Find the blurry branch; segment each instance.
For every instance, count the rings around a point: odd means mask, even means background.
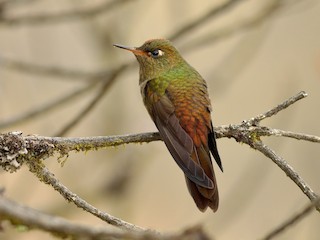
[[[87,7],[83,9],[75,10],[68,10],[55,13],[42,13],[30,15],[14,16],[5,16],[5,10],[0,16],[0,25],[4,25],[12,27],[14,26],[29,25],[33,26],[38,25],[51,23],[59,23],[68,21],[73,20],[82,20],[88,18],[94,17],[100,14],[105,13],[112,10],[116,7],[118,7],[127,2],[131,1],[133,0],[113,0],[109,1],[104,1],[96,6]]]
[[[3,68],[25,73],[28,74],[36,74],[42,76],[55,77],[59,79],[64,78],[71,80],[86,81],[102,79],[107,77],[111,75],[114,71],[109,69],[100,71],[91,72],[81,71],[82,70],[67,69],[60,67],[48,66],[40,65],[32,63],[19,60],[15,60],[1,56],[0,57],[0,68]]]
[[[0,67],[11,69],[31,74],[36,74],[60,78],[66,78],[78,80],[82,80],[101,79],[112,74],[115,71],[111,69],[94,72],[86,72],[78,70],[66,69],[60,67],[46,66],[15,60],[0,56]],[[198,38],[193,42],[182,46],[182,49],[193,50],[206,44],[212,44],[217,40],[225,38],[241,30],[254,27],[266,20],[280,7],[283,0],[271,0],[261,12],[255,15],[252,19],[241,21],[239,23],[203,37]],[[227,1],[223,4],[213,8],[206,14],[182,27],[170,36],[169,39],[177,39],[200,26],[212,17],[216,16],[233,7],[234,7],[239,0],[230,0],[232,1]]]
[[[31,110],[27,112],[10,118],[11,119],[1,121],[0,124],[0,129],[2,129],[31,119],[47,113],[48,112],[76,98],[95,87],[99,82],[100,81],[94,81],[83,87],[65,95],[58,99],[54,99],[53,101],[34,108]]]
[[[76,224],[62,218],[46,214],[25,206],[19,204],[0,195],[0,213],[1,217],[0,221],[6,219],[10,221],[14,225],[23,225],[31,229],[41,229],[50,232],[59,236],[62,238],[75,239],[83,238],[88,239],[122,239],[126,238],[131,239],[142,239],[143,234],[116,231],[100,227],[96,227],[78,224]]]
[[[280,8],[284,6],[283,0],[270,0],[263,9],[258,12],[252,17],[248,19],[243,19],[239,21],[234,22],[232,25],[224,27],[223,29],[217,30],[213,32],[206,33],[206,35],[202,36],[198,36],[196,39],[189,43],[184,44],[181,48],[183,51],[190,50],[195,50],[200,47],[202,47],[206,45],[215,43],[215,42],[231,36],[241,31],[251,29],[256,27],[260,25],[271,18]]]
[[[128,192],[133,185],[135,178],[134,170],[136,165],[134,160],[132,160],[132,156],[124,159],[126,159],[127,160],[118,162],[114,168],[112,170],[113,176],[109,177],[111,178],[100,187],[101,190],[98,192],[103,192],[103,196],[115,196],[119,198],[123,198],[124,194]]]
[[[123,224],[121,231],[117,229],[113,230],[104,226],[98,227],[74,223],[70,221],[60,217],[50,215],[17,203],[7,198],[0,194],[0,227],[2,221],[7,220],[14,226],[24,226],[29,228],[27,229],[38,229],[49,232],[62,239],[76,239],[99,240],[115,239],[140,240],[184,240],[197,239],[208,240],[208,237],[201,227],[195,227],[187,229],[179,234],[163,234],[150,230],[146,230],[125,222],[119,219],[115,218],[116,222]],[[73,197],[77,198],[77,196],[72,193]],[[54,175],[50,173],[49,175]]]
[[[29,4],[35,1],[39,1],[37,0],[0,0],[0,7],[7,7],[11,5],[25,4]]]
[[[26,63],[9,60],[4,58],[0,58],[0,67],[6,66],[7,67],[12,67],[16,70],[24,70],[28,72],[34,72],[40,74],[50,75],[54,75],[55,77],[78,78],[86,79],[92,81],[87,85],[66,95],[47,104],[42,105],[25,113],[12,117],[8,120],[0,121],[0,129],[6,128],[16,124],[18,124],[31,119],[35,117],[40,116],[62,105],[67,102],[72,100],[76,97],[90,90],[100,83],[102,82],[103,86],[100,88],[95,97],[84,109],[56,134],[58,136],[64,135],[73,128],[76,124],[80,122],[84,116],[90,112],[90,111],[99,101],[112,84],[119,74],[129,67],[133,65],[134,62],[129,63],[120,65],[117,69],[112,70],[93,73],[77,72],[77,71],[39,66]]]
[[[44,76],[54,77],[61,78],[66,78],[80,80],[96,79],[100,79],[104,77],[107,77],[112,74],[113,70],[107,70],[95,72],[86,72],[78,70],[59,68],[61,67],[44,66],[31,63],[25,62],[19,60],[15,60],[0,56],[0,68],[5,68],[30,74],[36,74]],[[237,4],[240,0],[230,0],[217,7],[212,8],[208,13],[189,23],[179,29],[167,38],[174,41],[178,39],[189,32],[194,30],[206,21],[224,12]],[[216,32],[215,34],[219,39],[230,36],[224,32],[226,31]],[[188,50],[192,50],[193,46],[195,48],[201,46],[195,42],[191,48],[187,47]],[[183,45],[183,49],[185,48]],[[264,16],[267,17],[268,15]],[[1,17],[0,22],[1,24]],[[128,65],[129,63],[125,64]]]
[[[304,209],[288,219],[282,224],[277,227],[269,233],[264,237],[263,236],[262,240],[269,240],[275,237],[276,237],[294,224],[295,224],[299,221],[300,221],[313,211],[314,208],[317,204],[319,207],[320,203],[320,199],[319,198],[314,201],[308,204]]]
[[[101,86],[93,99],[88,103],[86,107],[75,116],[73,118],[70,122],[63,127],[62,128],[59,132],[54,135],[57,136],[61,136],[65,135],[78,123],[89,113],[105,94],[106,92],[110,87],[114,81],[124,69],[128,67],[128,65],[122,65],[121,67],[114,71],[112,75],[106,80],[104,81],[102,86]]]
[[[189,32],[192,31],[204,23],[212,18],[224,13],[225,13],[225,11],[229,10],[233,7],[235,7],[237,3],[241,2],[243,0],[228,0],[223,3],[217,7],[216,6],[208,11],[207,13],[202,15],[198,18],[195,20],[191,22],[186,24],[176,31],[171,35],[167,38],[173,41],[174,41],[180,38],[185,35]]]

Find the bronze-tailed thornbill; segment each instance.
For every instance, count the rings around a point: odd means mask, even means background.
[[[219,201],[218,190],[210,154],[210,151],[222,171],[222,165],[218,152],[212,123],[210,114],[211,110],[211,106],[206,83],[199,73],[185,61],[177,50],[170,41],[163,39],[154,39],[146,42],[141,46],[132,48],[119,45],[114,46],[131,51],[138,60],[140,67],[140,78],[139,82],[144,103],[170,153],[185,175],[186,182],[189,190],[197,206],[201,211],[205,211],[208,206],[214,211],[218,209]]]

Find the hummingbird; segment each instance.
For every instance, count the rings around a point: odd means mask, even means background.
[[[113,46],[130,51],[134,54],[139,64],[139,84],[144,104],[148,112],[155,124],[167,148],[175,161],[184,173],[188,190],[199,210],[203,212],[209,207],[215,212],[218,208],[219,202],[218,188],[212,163],[210,151],[221,171],[223,171],[220,157],[217,148],[215,133],[213,127],[211,117],[211,105],[207,89],[207,85],[205,81],[197,71],[184,60],[178,51],[169,40],[163,39],[152,39],[147,41],[141,47],[129,47],[117,44]]]

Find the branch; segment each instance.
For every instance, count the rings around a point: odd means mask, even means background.
[[[20,168],[23,163],[26,163],[31,171],[42,181],[50,185],[60,193],[64,197],[78,206],[111,224],[127,230],[143,231],[144,229],[100,211],[73,193],[60,183],[48,169],[44,167],[42,161],[58,152],[60,158],[67,156],[70,151],[85,151],[131,143],[140,143],[161,140],[159,133],[147,133],[124,135],[119,136],[67,138],[58,137],[28,136],[22,136],[22,132],[13,132],[0,135],[0,164],[6,171],[14,171]],[[237,125],[220,126],[215,128],[216,133],[218,138],[224,137],[233,138],[237,141],[245,143],[259,151],[272,160],[283,170],[311,201],[315,201],[319,197],[311,188],[285,160],[280,157],[260,140],[262,136],[285,136],[312,142],[320,142],[320,138],[316,136],[306,135],[288,132],[261,126],[259,126],[260,121],[277,113],[285,109],[299,100],[307,96],[306,92],[300,92],[277,106],[266,112]],[[320,212],[320,204],[317,202],[316,209]]]
[[[114,0],[110,1],[105,1],[100,4],[96,6],[86,8],[77,10],[68,10],[60,12],[54,13],[49,13],[17,16],[15,17],[13,16],[9,17],[4,14],[0,15],[0,25],[11,26],[9,27],[15,26],[30,25],[32,26],[53,23],[59,23],[72,20],[77,20],[89,18],[97,16],[100,14],[105,13],[112,10],[116,7],[120,6],[124,3],[131,1],[132,0]]]
[[[34,135],[31,135],[23,137],[21,132],[12,132],[4,134],[0,134],[0,166],[8,171],[15,171],[20,168],[25,160],[44,160],[55,154],[59,154],[59,159],[68,156],[68,153],[72,151],[85,151],[95,150],[103,148],[122,145],[132,143],[146,143],[154,141],[161,140],[160,136],[158,132],[150,133],[133,134],[113,136],[82,137],[67,138],[65,137],[46,137]]]
[[[297,133],[289,131],[286,131],[278,129],[272,129],[272,134],[269,135],[278,136],[287,137],[292,138],[298,140],[303,140],[316,143],[320,143],[320,137],[312,135],[301,133]]]
[[[112,225],[120,228],[125,230],[138,231],[147,231],[145,229],[124,221],[107,213],[103,212],[91,205],[71,191],[65,186],[61,183],[59,181],[42,163],[42,162],[34,160],[30,160],[32,161],[27,161],[30,171],[34,173],[39,179],[41,181],[51,186],[63,196],[68,202],[72,202],[78,207],[90,213],[104,221]]]
[[[269,158],[281,168],[286,174],[301,190],[312,202],[319,198],[319,197],[311,188],[299,175],[284,159],[276,155],[276,153],[261,141],[253,141],[252,143],[252,147],[257,150],[264,154],[265,156]],[[320,205],[319,203],[315,205],[316,209],[320,212]]]
[[[39,148],[43,148],[41,154],[39,152],[39,156],[44,159],[56,153],[60,154],[60,157],[66,156],[70,151],[84,151],[95,150],[112,146],[116,146],[131,143],[148,143],[148,142],[161,140],[159,133],[148,133],[132,134],[113,136],[81,137],[68,138],[58,137],[47,137],[31,135],[23,137],[21,132],[14,132],[0,135],[0,146],[5,146],[9,149],[14,149],[11,151],[0,148],[0,156],[7,156],[11,159],[10,155],[16,155],[15,159],[23,162],[23,159],[29,159],[33,157],[33,154],[38,152]],[[261,115],[236,125],[227,125],[215,127],[214,129],[218,138],[226,137],[233,138],[237,141],[249,144],[253,139],[257,139],[264,136],[280,136],[293,137],[297,139],[315,142],[320,142],[320,137],[298,133],[294,133],[276,129],[260,126],[254,126],[264,118],[260,116],[271,116],[291,105],[297,101],[307,96],[305,92],[301,92],[274,108]],[[20,142],[23,147],[19,148],[15,147],[15,141]]]
[[[138,234],[134,232],[121,232],[100,227],[96,227],[73,223],[62,218],[42,213],[36,210],[19,204],[0,195],[0,213],[1,217],[0,221],[4,219],[10,220],[12,224],[17,225],[23,225],[29,228],[34,229],[41,229],[52,233],[58,235],[62,238],[68,238],[72,237],[72,239],[81,237],[81,238],[85,237],[87,239],[105,239],[107,238],[122,239],[126,238],[131,239],[142,239],[143,234]]]
[[[266,118],[270,117],[285,109],[296,102],[308,96],[308,95],[306,92],[302,91],[300,92],[294,96],[290,97],[290,98],[277,106],[268,111],[253,118],[249,120],[248,124],[255,125],[259,124],[258,123]]]
[[[282,224],[273,230],[264,237],[263,240],[269,240],[277,236],[289,227],[293,225],[294,224],[298,223],[298,221],[300,221],[305,217],[312,212],[315,206],[319,206],[320,204],[320,199],[318,199],[310,203],[302,210],[290,218],[288,219]]]
[[[0,193],[0,217],[1,215],[0,224],[4,219],[9,220],[14,225],[24,225],[31,229],[40,229],[51,233],[64,239],[79,239],[96,240],[117,239],[140,240],[179,240],[202,239],[209,239],[206,233],[201,229],[203,228],[197,226],[189,229],[187,229],[180,234],[170,234],[162,235],[156,232],[147,230],[143,231],[111,230],[109,229],[111,228],[90,226],[71,222],[62,218],[43,213],[29,207],[24,206],[4,197]]]
[[[77,69],[69,69],[61,67],[41,65],[24,61],[12,59],[2,56],[0,56],[0,67],[21,72],[28,74],[36,74],[42,76],[56,77],[57,79],[61,79],[61,78],[70,80],[85,81],[96,80],[103,79],[110,76],[114,70],[110,70],[110,69],[91,72],[88,72]]]

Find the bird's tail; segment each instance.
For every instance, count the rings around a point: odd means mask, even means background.
[[[217,211],[219,204],[219,198],[218,191],[215,187],[215,189],[205,189],[205,191],[212,195],[203,194],[203,190],[200,190],[201,188],[204,189],[203,188],[198,186],[186,177],[186,181],[188,188],[189,191],[196,204],[200,211],[204,212],[207,208],[208,207],[210,207],[214,212]]]
[[[208,177],[212,180],[213,184],[213,188],[208,188],[202,187],[196,184],[192,181],[186,176],[185,176],[188,189],[196,204],[200,211],[205,211],[209,206],[214,212],[218,209],[219,201],[219,197],[216,179],[212,164],[210,155],[209,150],[207,150],[202,146],[195,148],[192,157],[196,161],[200,164],[203,169]]]

